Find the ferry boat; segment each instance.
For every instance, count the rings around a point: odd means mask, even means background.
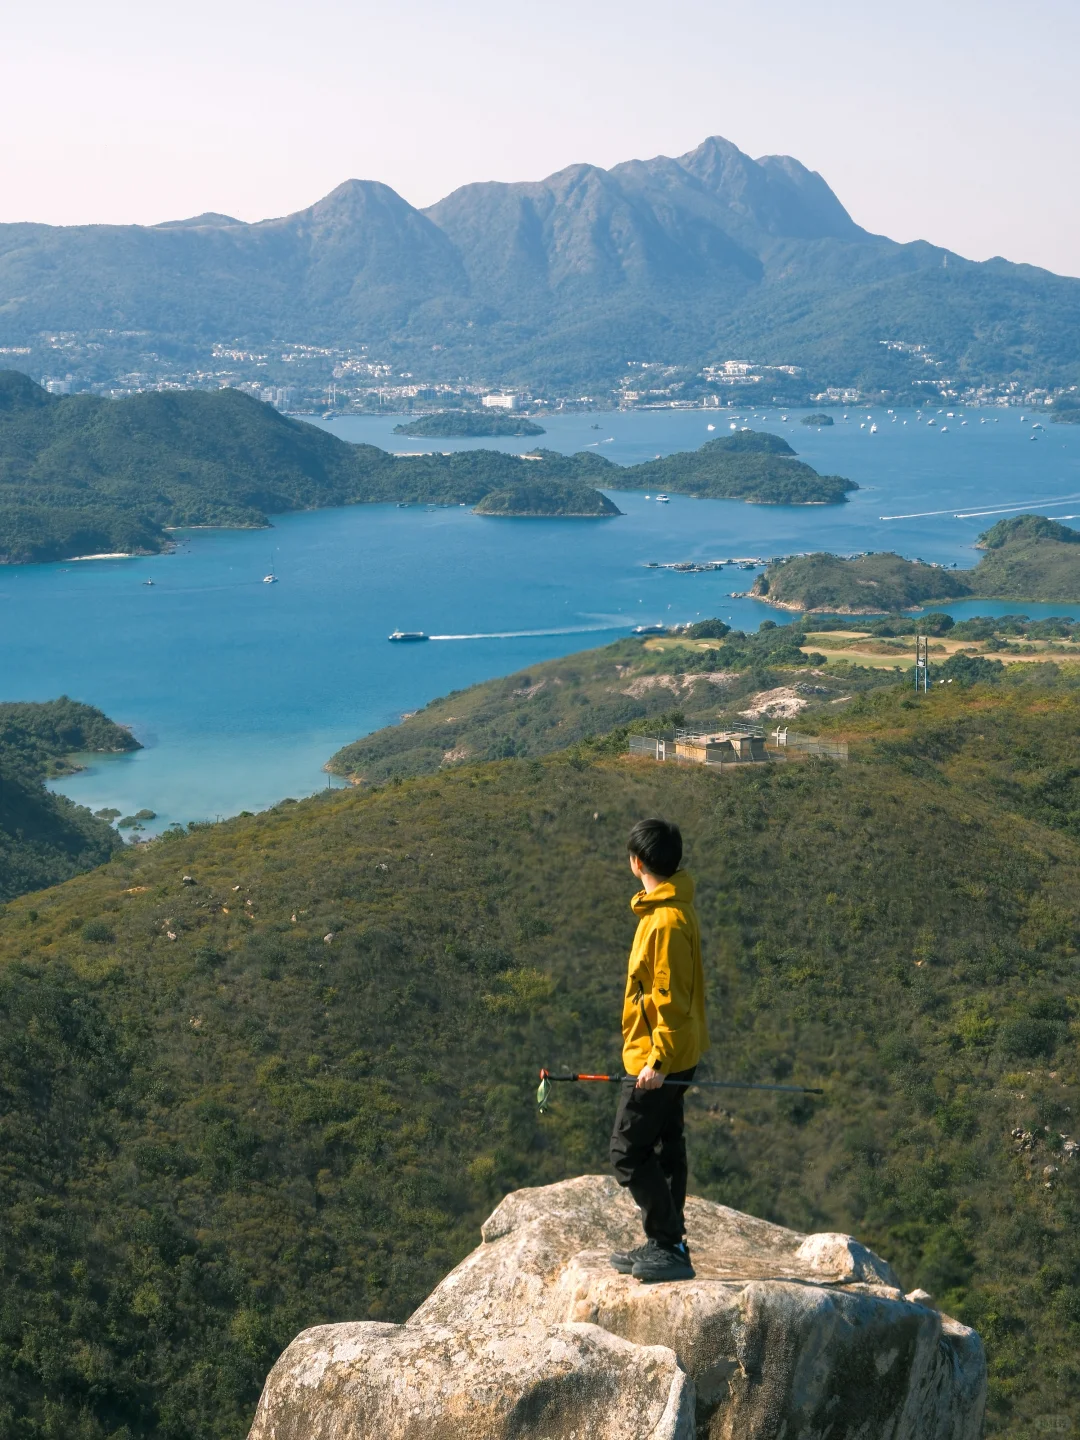
[[[397,643],[404,642],[412,642],[427,641],[430,637],[424,632],[408,632],[397,630],[388,635],[389,641]]]
[[[669,495],[661,493],[656,495],[655,499],[657,503],[664,504],[669,503]]]

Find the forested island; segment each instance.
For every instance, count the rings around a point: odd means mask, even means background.
[[[995,598],[1033,602],[1080,602],[1080,531],[1038,515],[1024,515],[999,521],[976,542],[984,553],[976,567],[966,570],[949,569],[906,559],[892,552],[873,553],[847,558],[824,552],[773,561],[756,581],[752,593],[784,609],[828,613],[871,614],[908,609],[937,601],[965,598]]]
[[[50,885],[106,860],[122,842],[106,820],[45,787],[45,779],[72,773],[78,768],[69,757],[78,752],[117,753],[141,748],[133,736],[94,707],[63,698],[43,703],[0,703],[0,902],[22,893]]]
[[[800,423],[807,426],[824,427],[829,427],[834,425],[834,418],[829,414],[825,412],[819,412],[802,416]]]
[[[751,503],[800,505],[841,503],[859,486],[853,481],[836,476],[823,476],[796,457],[796,453],[784,439],[770,432],[744,430],[705,443],[695,452],[681,452],[624,469],[619,481],[620,489],[656,489],[703,498],[742,500]]]
[[[696,496],[784,504],[837,503],[856,487],[852,481],[816,475],[780,437],[746,431],[709,442],[699,450],[623,468],[588,450],[568,456],[544,449],[529,458],[488,449],[396,456],[369,444],[349,444],[324,430],[297,420],[236,390],[146,392],[115,401],[88,395],[54,397],[20,372],[0,372],[0,563],[39,562],[100,553],[154,554],[168,547],[170,529],[194,526],[264,527],[276,513],[361,503],[485,504],[483,513],[550,516],[609,515],[618,512],[595,488],[664,489]],[[537,491],[537,480],[559,483]]]
[[[543,428],[523,416],[496,409],[488,409],[483,411],[445,411],[418,416],[394,427],[393,433],[418,437],[470,438],[487,437],[532,437],[546,433]]]
[[[595,488],[571,479],[553,478],[538,474],[524,477],[515,484],[488,494],[475,506],[475,513],[480,515],[531,518],[553,517],[574,518],[598,518],[618,516],[622,513],[614,503]]]

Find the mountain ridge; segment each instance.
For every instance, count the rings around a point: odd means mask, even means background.
[[[50,331],[145,330],[156,341],[240,337],[248,342],[364,343],[429,376],[493,376],[540,390],[616,382],[632,359],[694,369],[739,354],[760,364],[797,366],[804,390],[827,383],[898,392],[943,376],[958,383],[1024,383],[1059,389],[1080,381],[1080,363],[1066,339],[1080,319],[1080,280],[1006,260],[972,261],[928,241],[897,242],[861,228],[822,176],[787,154],[752,157],[714,135],[681,156],[624,161],[608,169],[580,162],[535,181],[470,183],[420,210],[379,180],[349,179],[307,208],[251,223],[210,212],[154,226],[0,224],[0,338],[18,343]]]

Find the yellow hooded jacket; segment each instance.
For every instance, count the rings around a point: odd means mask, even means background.
[[[627,1074],[636,1075],[647,1065],[668,1075],[694,1067],[710,1043],[707,1029],[705,989],[699,926],[693,902],[694,880],[681,869],[651,892],[641,891],[631,900],[631,908],[640,919],[630,956],[622,1019],[623,1063]]]

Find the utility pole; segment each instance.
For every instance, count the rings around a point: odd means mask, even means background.
[[[914,683],[916,693],[927,693],[929,688],[928,637],[916,635],[916,654],[914,670]]]

